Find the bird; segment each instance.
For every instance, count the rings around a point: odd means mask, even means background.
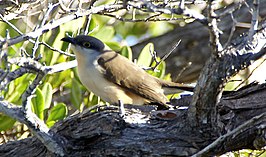
[[[163,109],[169,108],[169,101],[166,95],[178,93],[184,91],[193,91],[194,88],[188,85],[168,81],[155,77],[149,74],[142,68],[127,58],[112,50],[100,40],[92,36],[86,35],[78,35],[75,37],[70,37],[68,36],[61,39],[63,41],[71,44],[70,48],[76,56],[78,73],[81,83],[91,92],[98,96],[103,100],[112,104],[119,104],[119,102],[126,104],[141,105],[150,104],[154,104]]]

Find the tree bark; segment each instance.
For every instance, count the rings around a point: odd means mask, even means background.
[[[69,156],[190,156],[198,152],[198,156],[206,156],[219,155],[229,151],[237,150],[246,148],[253,149],[261,148],[266,145],[266,96],[266,84],[259,85],[255,84],[223,96],[218,106],[218,114],[222,128],[219,136],[213,133],[212,127],[204,126],[200,126],[191,128],[187,119],[187,109],[176,109],[172,111],[151,111],[152,106],[142,107],[138,107],[139,111],[134,107],[126,108],[126,114],[121,118],[118,108],[114,106],[106,107],[98,107],[96,112],[89,112],[90,110],[85,111],[80,114],[74,115],[56,124],[51,130],[65,139],[67,144],[66,148]],[[56,156],[50,153],[36,137],[32,137],[22,140],[8,143],[0,146],[0,156]],[[190,103],[192,96],[184,96],[180,99],[174,100],[173,103],[185,107]],[[203,152],[198,151],[203,150]]]

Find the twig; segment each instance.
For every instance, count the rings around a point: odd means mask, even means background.
[[[146,6],[147,9],[149,9],[145,11],[154,13],[155,12],[172,15],[173,14],[184,15],[190,18],[192,18],[196,20],[204,25],[207,25],[208,23],[208,22],[205,16],[195,11],[189,9],[185,7],[184,9],[179,8],[175,9],[175,8],[162,7],[154,5],[152,2],[144,0],[141,1],[143,4],[140,5],[135,3],[131,1],[128,1],[128,5],[133,7],[139,10],[144,11],[143,6]]]
[[[233,130],[224,135],[221,136],[209,145],[203,149],[192,156],[192,157],[196,157],[205,156],[214,149],[215,149],[224,142],[229,139],[231,139],[238,135],[238,134],[243,132],[243,131],[248,129],[250,127],[254,125],[254,123],[258,122],[260,120],[266,119],[266,113],[263,113],[247,121],[243,124],[242,124]],[[257,129],[264,130],[266,126],[265,125],[261,125],[261,127]]]
[[[233,12],[235,12],[237,10],[244,4],[245,0],[240,0],[238,3],[236,2],[231,5],[227,6],[224,10],[217,12],[217,17],[221,17],[220,18],[225,16],[229,14],[233,14]]]
[[[178,47],[181,42],[181,40],[180,40],[171,48],[170,52],[169,52],[162,57],[161,61],[163,61],[168,58],[169,55]]]
[[[49,3],[48,6],[48,8],[41,23],[40,27],[42,27],[46,24],[45,23],[53,10],[54,9],[61,3],[54,3],[56,4]]]
[[[180,7],[176,9],[174,9],[174,13],[177,14],[185,15],[186,16],[190,18],[192,18],[204,25],[206,26],[208,23],[208,21],[204,15],[199,13],[184,6],[184,1],[183,4],[180,4]]]
[[[170,18],[158,17],[158,14],[154,15],[155,16],[150,16],[146,18],[141,19],[129,18],[131,19],[127,18],[124,18],[120,16],[106,13],[101,14],[103,15],[115,18],[115,19],[125,22],[141,22],[156,21],[173,21],[184,20],[184,18],[180,18],[172,17]],[[185,18],[185,20],[188,19],[192,19],[190,18]],[[161,14],[160,12],[159,14]],[[156,17],[158,18],[155,18]]]
[[[56,154],[62,156],[66,155],[66,153],[63,147],[64,147],[63,143],[64,141],[61,137],[57,137],[57,135],[50,131],[50,129],[46,126],[44,122],[37,117],[32,111],[31,106],[31,99],[36,88],[47,73],[51,70],[50,67],[43,66],[37,61],[36,61],[32,58],[27,58],[19,57],[21,58],[16,58],[10,59],[10,63],[17,64],[22,67],[20,68],[23,69],[31,69],[29,70],[18,70],[13,73],[16,76],[11,76],[9,77],[7,82],[8,82],[16,77],[20,76],[27,71],[37,73],[36,77],[32,83],[29,86],[22,96],[22,106],[19,112],[15,113],[15,114],[19,114],[14,116],[17,120],[27,125],[28,127],[37,138],[45,145],[47,149]],[[11,110],[8,114],[9,115],[16,111]],[[4,109],[6,108],[5,106],[1,106],[0,108]],[[24,114],[21,116],[21,112]],[[23,117],[23,120],[20,119]],[[4,111],[2,112],[6,112],[8,111]]]
[[[157,67],[158,66],[162,63],[161,62],[165,61],[169,56],[177,47],[180,43],[181,41],[180,39],[172,48],[167,54],[165,54],[159,62],[157,60],[156,65],[152,68],[154,71]]]
[[[153,15],[146,18],[145,21],[146,22],[150,20],[148,19],[152,19],[161,15],[162,15],[162,13],[158,13],[158,14]]]
[[[23,34],[19,29],[7,20],[1,15],[3,14],[0,14],[0,17],[2,21],[3,21],[16,31],[18,33],[21,35]]]
[[[63,148],[63,144],[64,140],[60,137],[55,137],[56,135],[52,133],[46,125],[32,112],[31,107],[31,103],[32,94],[39,83],[42,79],[44,75],[40,73],[38,73],[35,79],[32,84],[28,87],[27,91],[23,94],[22,98],[23,103],[22,107],[17,107],[17,106],[7,102],[3,101],[0,102],[0,111],[14,118],[22,123],[26,124],[33,134],[35,134],[38,138],[45,145],[47,149],[54,153],[59,155],[62,156],[66,155],[66,154]]]
[[[44,66],[37,61],[36,61],[31,58],[21,57],[16,57],[18,58],[13,58],[9,60],[9,63],[18,65],[19,66],[28,70],[26,70],[27,72],[36,73],[41,72],[45,74],[51,74],[62,71],[72,68],[77,66],[77,64],[76,60],[71,61],[62,63],[56,64],[52,66]],[[16,74],[16,76],[20,75],[22,74]],[[23,71],[24,73],[24,70]]]
[[[42,28],[45,24],[45,23],[47,20],[49,16],[53,9],[59,5],[59,3],[54,3],[56,4],[49,3],[48,6],[48,8],[44,16],[44,18],[43,18],[39,27],[35,27],[38,28]],[[38,60],[38,56],[37,58],[36,53],[38,49],[40,41],[39,40],[40,36],[37,36],[36,40],[35,38],[34,46],[32,52],[32,56],[30,57],[35,58]]]
[[[84,28],[84,33],[82,34],[86,35],[89,34],[89,28],[92,16],[91,15],[87,15],[85,20],[83,28]]]
[[[23,33],[14,25],[7,20],[0,14],[0,18],[7,24],[17,32],[18,34],[23,35]],[[34,43],[34,40],[30,39],[29,41],[32,43]]]
[[[67,16],[63,17],[59,19],[46,24],[42,27],[26,34],[13,38],[7,41],[9,47],[10,46],[26,40],[35,38],[45,33],[46,32],[59,26],[74,19],[76,19],[82,17],[86,15],[99,13],[107,10],[114,11],[122,9],[123,6],[114,4],[115,5],[103,5],[96,7],[94,7],[87,11],[79,11],[75,13],[73,13]],[[2,45],[2,42],[0,42],[0,45]]]
[[[233,22],[233,25],[230,32],[229,36],[225,45],[223,46],[226,47],[231,43],[233,35],[236,29],[236,26],[237,22],[232,13],[230,14],[231,16],[231,18]]]
[[[45,145],[48,150],[56,154],[61,156],[65,156],[66,154],[66,153],[63,147],[64,140],[60,137],[62,139],[58,140],[59,137],[58,137],[46,126],[44,122],[39,119],[31,110],[31,104],[30,104],[32,96],[28,96],[26,101],[24,102],[26,103],[25,107],[27,107],[23,112],[24,120],[25,120],[24,124],[26,124],[34,135]]]
[[[251,7],[251,11],[252,17],[251,22],[251,26],[249,30],[249,34],[248,37],[249,35],[249,39],[250,41],[252,37],[258,29],[258,24],[259,10],[258,5],[259,7],[259,0],[253,0],[253,7]]]
[[[152,70],[155,70],[157,66],[156,66],[159,62],[157,58],[157,54],[155,50],[152,51],[152,47],[151,49],[152,45],[151,46],[150,44],[149,51],[151,55],[153,60],[156,64],[154,67],[151,67]]]
[[[252,76],[256,69],[257,70],[266,60],[265,58],[260,64],[255,67],[243,81],[241,81],[241,83],[236,86],[234,90],[238,89],[240,86],[244,84],[244,82],[245,82]]]
[[[61,54],[72,57],[76,57],[74,56],[76,55],[68,53],[63,51],[59,49],[57,49],[44,42],[39,42],[39,44],[43,45],[50,49],[50,50],[55,51]]]
[[[77,66],[77,62],[76,60],[72,60],[74,61],[65,62],[53,65],[54,66],[45,66],[45,69],[49,69],[48,73],[46,74],[51,74],[67,70],[68,69],[69,69],[73,68]]]
[[[32,71],[30,69],[24,68],[19,68],[11,72],[7,72],[1,73],[1,77],[0,84],[1,85],[0,90],[3,90],[3,88],[6,88],[9,83],[17,78],[18,78],[27,73],[31,73]]]
[[[22,98],[22,109],[26,111],[29,110],[31,110],[31,106],[30,103],[27,103],[27,101],[28,97],[32,96],[35,91],[35,90],[40,83],[43,78],[44,78],[45,74],[42,72],[38,72],[36,77],[33,82],[29,85],[28,89],[23,93]],[[28,106],[29,104],[30,106]]]
[[[0,112],[5,113],[3,114],[9,115],[9,116],[14,118],[19,121],[23,123],[25,123],[25,121],[22,110],[21,111],[21,107],[18,106],[13,104],[6,101],[0,101]]]
[[[156,71],[156,69],[162,62],[166,60],[169,56],[176,48],[180,43],[181,41],[180,39],[172,48],[169,52],[162,57],[160,61],[158,61],[156,53],[156,51],[152,51],[150,47],[149,51],[150,53],[154,62],[155,62],[155,65],[153,67],[143,68],[146,70],[151,70]]]
[[[189,62],[184,66],[183,67],[174,80],[174,82],[178,82],[177,81],[185,70],[192,65],[192,62]]]
[[[39,36],[35,39],[34,46],[33,46],[31,58],[33,58],[37,60],[39,59],[37,59],[38,57],[36,55],[37,49],[38,51],[39,44],[39,40],[40,36]]]
[[[74,9],[69,9],[70,5],[75,1],[71,0],[73,1],[68,1],[70,2],[68,6],[65,6],[63,2],[63,0],[59,0],[59,4],[61,9],[65,12],[70,12],[76,10]]]
[[[208,0],[208,13],[207,11],[209,23],[208,27],[209,27],[210,42],[212,53],[212,54],[218,57],[220,51],[223,49],[221,44],[220,43],[219,38],[220,30],[218,28],[217,19],[215,17],[216,15],[214,11],[214,5],[211,3],[213,2],[212,0]]]
[[[21,66],[21,67],[11,72],[9,72],[1,71],[0,78],[0,86],[1,84],[0,90],[4,90],[5,87],[12,81],[18,78],[27,73],[35,73],[41,71],[45,72],[47,74],[51,74],[63,71],[77,66],[77,64],[76,60],[71,61],[62,63],[56,64],[52,66],[43,66],[36,61],[34,61],[30,58],[21,57],[19,58],[15,58],[10,60],[9,62],[12,64],[16,64]]]

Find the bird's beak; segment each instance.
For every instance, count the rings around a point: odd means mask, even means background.
[[[76,44],[76,40],[74,38],[70,37],[65,37],[60,40],[63,41],[70,43],[74,45]]]

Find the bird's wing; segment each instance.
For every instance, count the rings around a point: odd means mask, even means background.
[[[166,97],[163,93],[162,87],[161,87],[160,83],[156,82],[159,81],[154,77],[145,72],[145,71],[123,56],[113,51],[108,51],[104,53],[103,53],[99,59],[98,58],[98,63],[103,69],[105,78],[137,95],[141,96],[148,100],[161,104],[166,104],[167,100],[168,101]]]

